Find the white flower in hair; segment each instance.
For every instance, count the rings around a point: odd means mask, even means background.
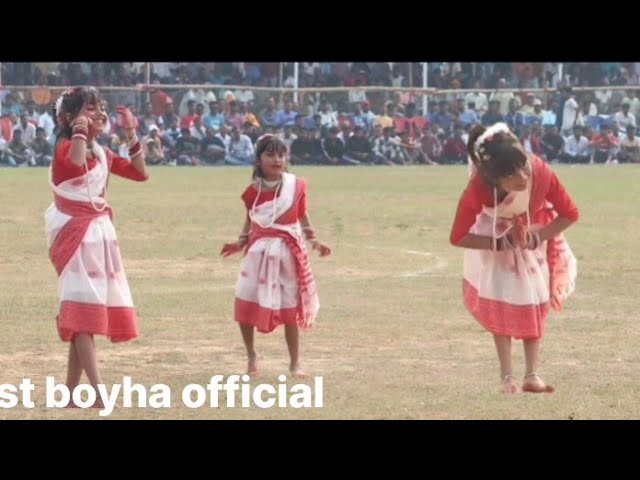
[[[511,131],[507,125],[503,121],[495,124],[490,127],[482,134],[477,139],[474,144],[474,149],[477,154],[479,154],[479,151],[482,146],[487,140],[492,139],[493,136],[498,133],[505,133],[513,135]]]
[[[61,113],[62,103],[65,96],[69,94],[74,90],[70,89],[66,89],[68,90],[63,91],[56,100],[54,105],[56,117],[57,115],[58,117]]]
[[[62,103],[64,95],[64,91],[56,100],[54,105],[55,113],[56,116],[59,116],[61,112]]]

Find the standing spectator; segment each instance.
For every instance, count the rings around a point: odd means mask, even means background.
[[[481,116],[488,110],[488,102],[486,94],[479,91],[475,91],[477,92],[467,93],[464,98],[464,102],[467,106],[470,102],[474,104],[477,114]],[[474,83],[474,88],[478,90],[482,88],[480,80]]]
[[[568,136],[572,130],[577,118],[578,104],[575,99],[575,95],[571,91],[570,87],[567,87],[568,98],[566,100],[563,105],[562,116],[562,123],[561,132],[563,136]]]
[[[510,110],[510,105],[512,101],[516,101],[516,111],[520,106],[520,99],[514,96],[513,92],[510,90],[506,90],[507,86],[506,78],[500,78],[498,82],[497,91],[491,94],[490,100],[496,100],[500,103],[499,111],[502,115],[506,115]]]

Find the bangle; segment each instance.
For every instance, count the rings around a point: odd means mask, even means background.
[[[528,239],[528,243],[527,248],[531,250],[534,250],[538,248],[541,242],[540,236],[538,232],[527,232]]]
[[[142,148],[140,143],[139,141],[133,145],[129,145],[129,155],[130,159],[132,159],[137,156],[141,154],[142,154]]]
[[[315,229],[312,227],[308,226],[303,228],[303,230],[305,237],[308,241],[313,241],[317,238]]]
[[[82,141],[87,142],[87,137],[85,134],[79,133],[74,133],[71,138],[72,140],[77,139],[84,140]]]
[[[127,137],[127,145],[130,147],[128,148],[133,148],[137,142],[138,144],[139,142],[139,140],[136,133],[134,132],[133,136],[130,138]]]
[[[494,244],[495,246],[494,251],[504,251],[511,250],[515,249],[515,247],[511,242],[507,234],[503,237],[492,240],[496,242]]]

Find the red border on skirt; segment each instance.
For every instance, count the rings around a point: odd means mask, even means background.
[[[57,326],[60,337],[63,341],[71,341],[76,334],[83,333],[106,336],[113,342],[122,342],[136,338],[138,334],[136,313],[134,307],[112,307],[99,304],[91,304],[65,300],[60,304],[60,312],[57,318]]]
[[[471,285],[467,280],[463,278],[463,294],[465,306],[478,322],[491,333],[502,336],[509,336],[521,339],[530,340],[541,338],[544,330],[544,323],[549,311],[549,302],[538,305],[516,305],[501,301],[480,297],[476,288]]]
[[[297,325],[297,321],[298,307],[286,308],[278,310],[274,310],[263,307],[256,303],[243,300],[235,297],[234,312],[235,321],[241,324],[255,326],[259,332],[268,333],[272,331],[281,324],[293,325]]]

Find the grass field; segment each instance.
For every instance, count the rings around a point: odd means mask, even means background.
[[[547,324],[539,372],[558,389],[554,395],[498,395],[499,370],[492,339],[466,312],[461,299],[462,250],[448,245],[449,228],[467,175],[466,167],[294,168],[294,172],[309,179],[309,211],[322,239],[334,249],[332,257],[312,259],[322,305],[316,329],[302,337],[302,365],[310,375],[324,377],[324,407],[316,409],[270,408],[186,408],[179,397],[183,386],[193,383],[206,385],[213,374],[229,375],[245,371],[245,355],[237,325],[232,321],[233,291],[240,260],[238,255],[223,260],[218,254],[223,243],[236,238],[243,221],[243,208],[239,196],[249,181],[250,170],[227,168],[154,168],[149,182],[140,184],[113,177],[108,198],[113,207],[124,263],[138,312],[141,336],[133,342],[118,345],[98,338],[100,364],[105,384],[120,383],[125,375],[148,388],[161,382],[172,388],[172,408],[116,408],[108,419],[243,419],[276,418],[299,419],[640,419],[638,326],[640,266],[636,256],[640,242],[640,169],[636,166],[565,166],[555,169],[581,210],[581,220],[566,234],[579,263],[577,290],[561,314],[552,313]],[[45,169],[0,169],[0,384],[18,384],[24,377],[33,380],[36,408],[0,409],[0,419],[99,418],[97,410],[44,409],[44,377],[52,375],[64,383],[67,348],[58,338],[54,323],[57,306],[57,278],[46,252],[43,215],[52,198]],[[278,374],[287,373],[288,358],[282,330],[256,337],[262,375],[255,382],[278,384]],[[524,373],[521,342],[514,351],[517,377]]]

